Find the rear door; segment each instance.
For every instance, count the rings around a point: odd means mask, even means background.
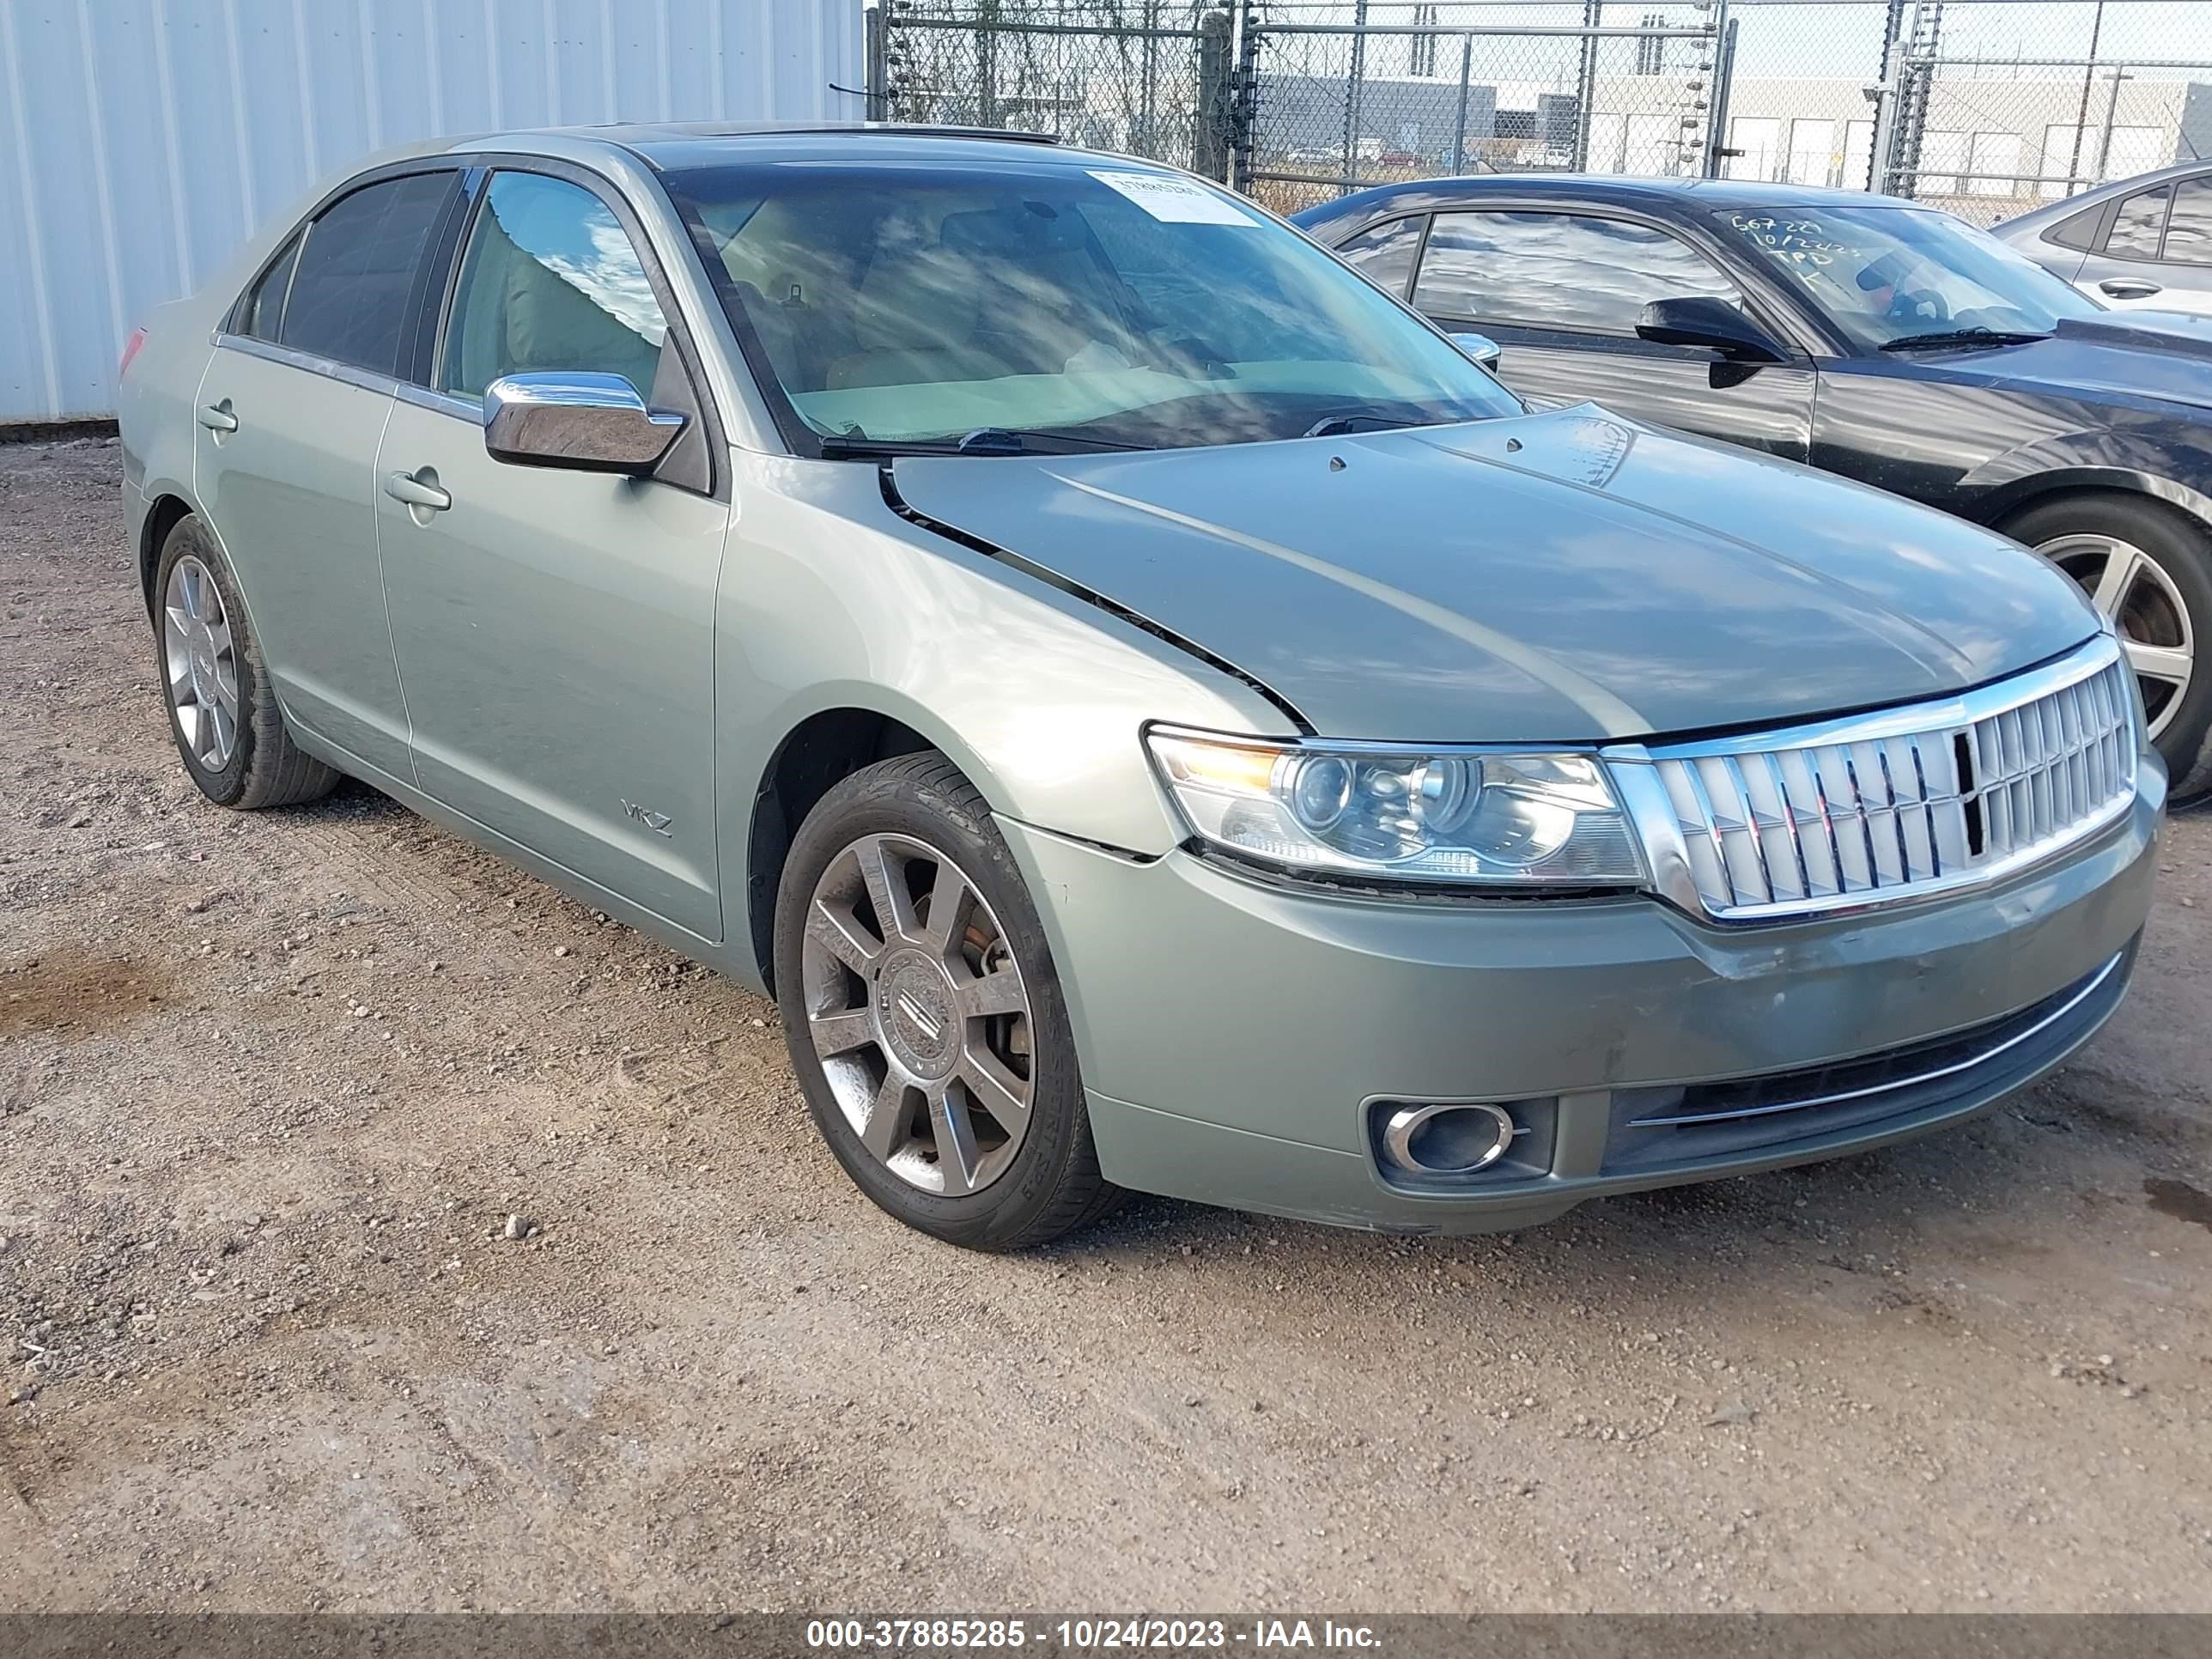
[[[2111,307],[2212,314],[2212,173],[2161,184],[2122,198],[2111,213],[2094,246],[2085,254],[2075,279],[2081,289]]]
[[[586,173],[496,167],[479,194],[428,385],[402,391],[383,438],[375,496],[392,635],[412,723],[415,776],[424,793],[508,840],[704,939],[720,937],[714,787],[713,628],[717,579],[730,517],[726,456],[715,453],[709,404],[641,225],[611,191]],[[565,371],[619,374],[653,404],[682,410],[691,422],[660,477],[647,478],[497,463],[485,450],[482,396],[490,380],[508,374]]]
[[[424,293],[426,252],[455,192],[458,174],[447,169],[398,173],[368,183],[332,202],[277,252],[234,309],[202,379],[196,412],[194,489],[237,574],[256,637],[287,715],[302,729],[376,769],[404,778],[409,775],[407,722],[386,618],[371,489],[376,454]]]
[[[1577,211],[1483,209],[1436,213],[1423,247],[1412,294],[1414,305],[1445,329],[1480,331],[1502,347],[1501,376],[1510,386],[1540,407],[1592,399],[1624,414],[1802,460],[1808,452],[1815,378],[1809,359],[1755,368],[1729,362],[1711,349],[1656,344],[1638,337],[1634,326],[1644,304],[1662,298],[1709,295],[1757,313],[1732,278],[1714,260],[1668,229],[1641,220]]]

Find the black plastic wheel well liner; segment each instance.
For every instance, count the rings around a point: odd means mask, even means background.
[[[869,765],[902,754],[933,750],[936,745],[896,718],[875,710],[850,707],[818,711],[786,734],[762,776],[752,808],[746,864],[748,927],[757,965],[774,994],[773,943],[778,891],[791,842],[815,804],[847,777]]]
[[[177,524],[194,511],[188,502],[173,495],[165,495],[156,501],[147,515],[137,552],[139,578],[149,621],[156,618],[157,604],[154,584],[166,540]]]

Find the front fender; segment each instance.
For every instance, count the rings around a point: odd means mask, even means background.
[[[2172,477],[2177,456],[2172,446],[2114,431],[2087,431],[2045,438],[2004,452],[1975,467],[1960,479],[1958,489],[1972,504],[1967,515],[1984,524],[1996,525],[2036,500],[2057,494],[2088,489],[2106,489],[2148,495],[2169,502],[2212,528],[2212,495]],[[2209,458],[2203,481],[2212,484],[2212,458]]]
[[[750,890],[757,798],[788,736],[811,717],[841,708],[878,713],[909,727],[957,764],[995,812],[1061,835],[1149,857],[1166,853],[1182,834],[1150,770],[1139,734],[1151,720],[1258,734],[1284,734],[1287,717],[1253,687],[1109,611],[896,515],[884,501],[872,466],[733,453],[738,508],[716,604],[716,790],[723,892]]]

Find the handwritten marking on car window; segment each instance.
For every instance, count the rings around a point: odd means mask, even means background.
[[[1775,257],[1796,264],[1825,267],[1850,251],[1847,244],[1832,240],[1822,222],[1809,218],[1780,218],[1769,215],[1737,213],[1730,216],[1729,222],[1740,234]]]

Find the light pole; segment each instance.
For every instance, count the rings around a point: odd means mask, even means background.
[[[2096,0],[2092,33],[2084,74],[2084,81],[2075,132],[2065,193],[2069,196],[2075,192],[2075,182],[2080,179],[2082,145],[2086,134],[2087,117],[2094,76],[2106,0]]]

